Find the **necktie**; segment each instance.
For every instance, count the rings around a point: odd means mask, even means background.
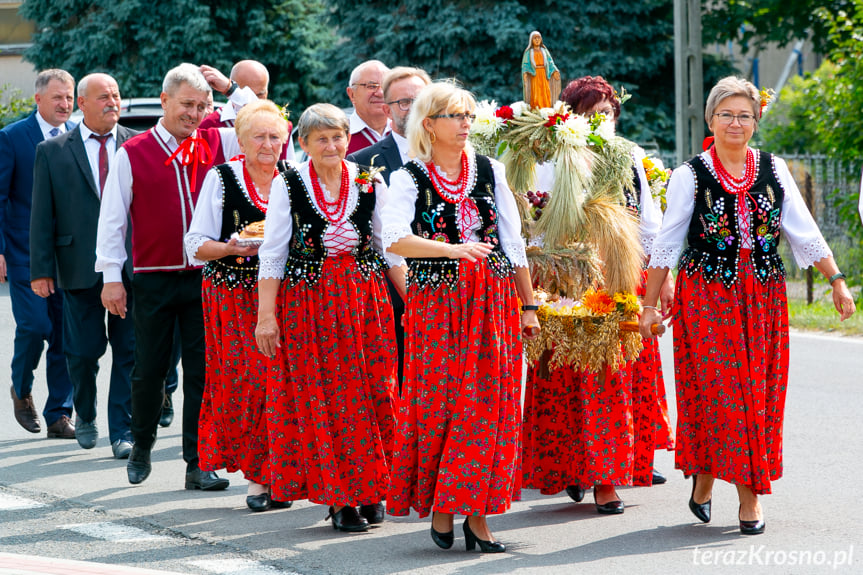
[[[49,136],[53,138],[61,134],[59,127],[53,127],[49,132]]]
[[[90,137],[98,141],[100,145],[98,161],[99,173],[99,182],[100,198],[106,182],[108,171],[108,156],[106,146],[106,142],[111,135],[110,133],[103,135],[90,134]]]

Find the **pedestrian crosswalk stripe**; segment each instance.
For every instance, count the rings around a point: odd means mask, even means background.
[[[166,536],[153,534],[138,528],[110,522],[101,522],[99,523],[85,523],[64,525],[63,528],[69,530],[94,538],[112,542],[134,542],[167,540],[171,538]]]
[[[15,510],[36,508],[45,507],[46,505],[37,501],[1,492],[0,493],[0,511],[5,510]]]
[[[223,559],[219,560],[201,560],[188,562],[188,564],[219,575],[299,575],[295,572],[283,571],[271,566],[261,564],[255,561],[243,559]]]

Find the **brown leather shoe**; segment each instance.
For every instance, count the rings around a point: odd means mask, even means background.
[[[13,385],[10,390],[14,408],[14,415],[16,420],[23,428],[32,433],[41,433],[41,425],[33,402],[32,395],[28,394],[25,398],[19,399],[16,393]]]
[[[47,437],[51,438],[72,439],[76,439],[75,428],[71,422],[70,418],[63,414],[59,419],[47,428]]]

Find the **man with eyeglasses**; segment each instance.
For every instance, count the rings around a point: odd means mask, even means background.
[[[414,100],[422,89],[432,82],[429,76],[423,69],[409,67],[396,67],[387,73],[383,80],[383,93],[385,102],[383,108],[392,128],[390,134],[375,144],[349,155],[347,159],[361,166],[380,166],[385,169],[381,174],[387,184],[392,173],[397,170],[409,160],[406,133],[407,120]],[[387,279],[390,296],[393,306],[399,362],[398,371],[400,391],[403,372],[404,334],[401,319],[404,309],[404,301],[391,282]]]
[[[389,133],[391,129],[387,115],[384,111],[385,100],[382,88],[384,74],[389,73],[389,67],[377,60],[369,60],[358,65],[351,73],[347,94],[354,108],[354,112],[349,116],[350,126],[350,140],[347,152],[349,155],[377,143]]]

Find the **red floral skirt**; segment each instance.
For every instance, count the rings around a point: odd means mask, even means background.
[[[704,473],[735,484],[748,486],[757,494],[771,493],[771,482],[782,476],[782,427],[788,375],[789,347],[787,301],[784,282],[773,279],[762,285],[755,277],[752,265],[743,253],[737,283],[729,289],[717,281],[705,282],[699,272],[689,277],[683,272],[678,276],[675,299],[674,347],[678,413],[676,467],[686,474]]]
[[[238,287],[234,289],[213,285],[210,279],[204,278],[202,283],[206,354],[206,381],[199,419],[198,455],[201,469],[207,471],[225,468],[230,472],[241,471],[246,479],[262,484],[268,484],[267,460],[268,456],[267,428],[264,413],[266,390],[266,375],[268,359],[258,351],[254,335],[257,318],[257,294]]]
[[[386,502],[392,515],[407,515],[413,507],[423,518],[433,511],[467,515],[503,514],[520,494],[520,384],[522,353],[519,306],[512,277],[499,278],[490,272],[485,262],[470,263],[461,259],[458,286],[413,290],[408,293],[405,316],[406,349],[404,378],[392,486]]]
[[[674,443],[667,406],[664,381],[657,339],[643,340],[644,348],[636,360],[621,371],[621,377],[630,377],[632,389],[632,405],[635,440],[633,485],[651,485],[654,462],[654,454],[656,449],[674,450]]]
[[[384,280],[374,275],[368,280],[363,279],[352,255],[326,258],[318,285],[310,287],[304,282],[292,287],[283,281],[278,295],[277,316],[281,332],[279,349],[268,379],[267,406],[267,424],[270,442],[270,482],[274,499],[280,501],[303,499],[330,505],[355,505],[377,503],[385,497],[390,481],[389,466],[393,442],[396,356],[392,310]]]

